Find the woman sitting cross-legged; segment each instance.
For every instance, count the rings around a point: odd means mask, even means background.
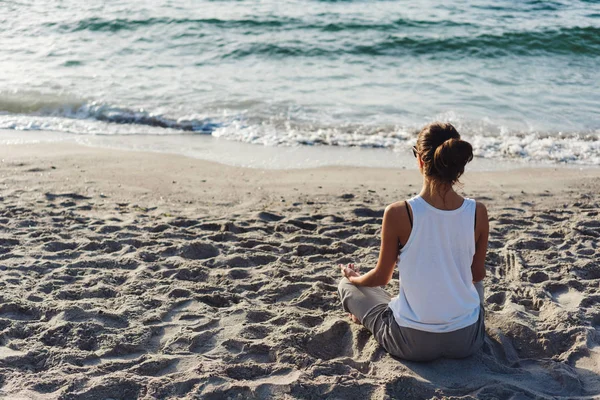
[[[487,249],[489,229],[487,211],[484,205],[471,199],[462,197],[454,191],[453,186],[464,172],[465,166],[473,157],[471,144],[462,140],[453,125],[445,123],[432,123],[421,130],[413,151],[423,178],[423,186],[420,194],[408,200],[395,203],[386,208],[383,218],[380,255],[376,267],[363,275],[359,274],[352,264],[340,267],[344,276],[338,287],[342,305],[352,318],[370,330],[380,345],[393,356],[412,361],[426,361],[441,357],[462,358],[471,355],[481,347],[485,337],[482,280],[486,274],[484,265]],[[382,287],[390,281],[396,264],[399,272],[399,296],[392,298]]]

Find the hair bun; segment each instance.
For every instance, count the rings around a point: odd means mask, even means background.
[[[443,181],[451,183],[457,182],[460,177],[464,172],[464,169],[467,163],[473,159],[473,150],[471,145],[467,142],[458,138],[450,138],[436,148],[433,159],[433,165],[437,176]]]
[[[420,157],[423,163],[423,173],[439,183],[450,184],[455,184],[464,172],[465,165],[473,159],[473,152],[472,147],[468,142],[461,140],[460,135],[455,128],[450,123],[434,122],[425,126],[419,133],[417,141],[417,146]]]

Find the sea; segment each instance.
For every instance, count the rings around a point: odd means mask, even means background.
[[[450,121],[473,146],[475,156],[485,164],[600,166],[600,1],[478,0],[416,1],[334,0],[178,0],[152,1],[0,0],[0,144],[66,140],[87,144],[160,151],[236,163],[241,160],[277,158],[277,166],[301,166],[313,156],[321,162],[373,165],[390,162],[399,154],[409,154],[419,128],[432,121]]]

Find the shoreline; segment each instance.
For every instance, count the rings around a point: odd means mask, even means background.
[[[411,151],[398,151],[391,149],[336,146],[270,146],[233,141],[206,135],[83,135],[46,131],[17,131],[0,129],[0,143],[7,145],[46,144],[76,145],[104,149],[125,151],[148,152],[156,154],[167,154],[219,163],[231,166],[258,169],[283,170],[329,167],[398,168],[417,170]],[[598,165],[542,162],[515,158],[511,159],[475,157],[467,167],[467,171],[502,171],[526,168],[543,169],[547,168],[588,169],[600,168]]]
[[[328,202],[336,203],[342,195],[354,191],[363,192],[365,201],[385,205],[411,197],[420,191],[422,180],[417,169],[334,166],[282,170],[239,167],[174,154],[110,149],[63,143],[40,143],[6,146],[0,148],[0,158],[3,166],[18,164],[12,170],[13,174],[28,173],[25,178],[34,191],[45,191],[62,187],[64,191],[72,191],[119,201],[126,201],[132,198],[147,206],[175,204],[186,212],[196,209],[212,214],[223,205],[257,209],[274,205],[278,207],[309,202],[325,207]],[[532,195],[537,196],[536,200],[543,204],[550,194],[569,192],[571,186],[600,177],[600,168],[523,168],[506,171],[466,171],[458,187],[463,194],[484,201],[496,192],[508,200],[528,199]]]
[[[61,399],[237,397],[250,398],[408,398],[461,397],[596,398],[600,393],[600,357],[597,353],[598,339],[600,265],[598,261],[600,169],[548,168],[465,173],[461,192],[487,204],[490,220],[490,241],[485,284],[487,340],[482,350],[466,360],[443,360],[422,364],[397,360],[384,353],[365,329],[348,321],[335,292],[340,275],[336,263],[357,262],[365,271],[377,262],[382,211],[386,205],[418,193],[422,180],[417,169],[344,167],[284,170],[240,168],[176,155],[115,150],[61,143],[0,146],[0,256],[2,299],[0,306],[0,398]],[[398,282],[394,279],[386,289],[395,294]]]

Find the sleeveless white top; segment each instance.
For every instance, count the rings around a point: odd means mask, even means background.
[[[476,204],[474,200],[465,198],[460,208],[448,211],[438,209],[430,205],[420,195],[408,200],[413,216],[413,226],[408,241],[401,250],[398,263],[400,286],[399,295],[391,300],[389,304],[398,325],[423,331],[439,333],[450,332],[469,326],[478,320],[480,309],[480,300],[472,279],[471,267],[475,250],[474,228]]]

